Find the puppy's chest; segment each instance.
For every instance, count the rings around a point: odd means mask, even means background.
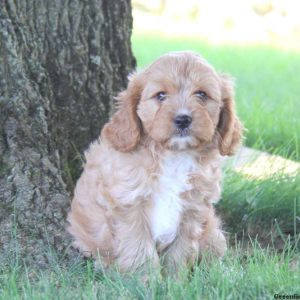
[[[153,203],[153,207],[151,215],[151,228],[153,239],[162,243],[171,243],[176,236],[182,213],[184,208],[182,200],[180,195],[185,192],[191,190],[192,186],[188,181],[189,179],[189,175],[197,169],[197,162],[193,157],[187,154],[169,154],[161,163],[157,184],[152,196]]]

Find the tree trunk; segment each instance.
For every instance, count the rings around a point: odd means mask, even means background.
[[[0,253],[8,253],[17,248],[20,256],[30,258],[40,265],[47,263],[46,253],[50,246],[62,253],[71,242],[65,231],[66,223],[65,219],[70,203],[73,181],[79,170],[78,157],[92,140],[98,136],[102,126],[107,120],[112,107],[113,96],[125,86],[128,74],[135,64],[130,45],[130,39],[132,23],[130,0],[70,0],[1,0],[0,13],[0,158]]]

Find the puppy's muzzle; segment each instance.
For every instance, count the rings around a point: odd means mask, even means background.
[[[176,128],[180,129],[181,130],[188,128],[192,122],[192,117],[191,117],[187,115],[178,115],[174,120],[174,121]]]

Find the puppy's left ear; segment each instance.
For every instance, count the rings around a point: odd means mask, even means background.
[[[127,89],[119,94],[117,97],[118,103],[118,110],[113,116],[109,123],[105,125],[102,131],[102,135],[111,145],[115,149],[122,152],[127,152],[134,149],[140,141],[142,126],[137,114],[137,108],[142,90],[141,80],[139,80],[138,75],[132,75],[129,81]]]
[[[219,135],[219,148],[221,155],[233,155],[236,149],[240,145],[243,131],[243,126],[242,124],[236,115],[235,109],[234,96],[234,85],[233,81],[229,76],[225,75],[220,75],[222,95],[223,106],[220,113],[219,122],[217,128]]]

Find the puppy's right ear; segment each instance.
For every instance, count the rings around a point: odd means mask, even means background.
[[[102,131],[102,137],[107,140],[112,147],[117,150],[123,152],[127,152],[132,150],[136,147],[140,140],[141,134],[142,129],[141,122],[137,114],[137,108],[142,90],[142,84],[137,75],[133,75],[130,79],[127,90],[124,91],[119,94],[116,99],[118,100],[118,110],[113,116],[109,123],[105,125]]]

